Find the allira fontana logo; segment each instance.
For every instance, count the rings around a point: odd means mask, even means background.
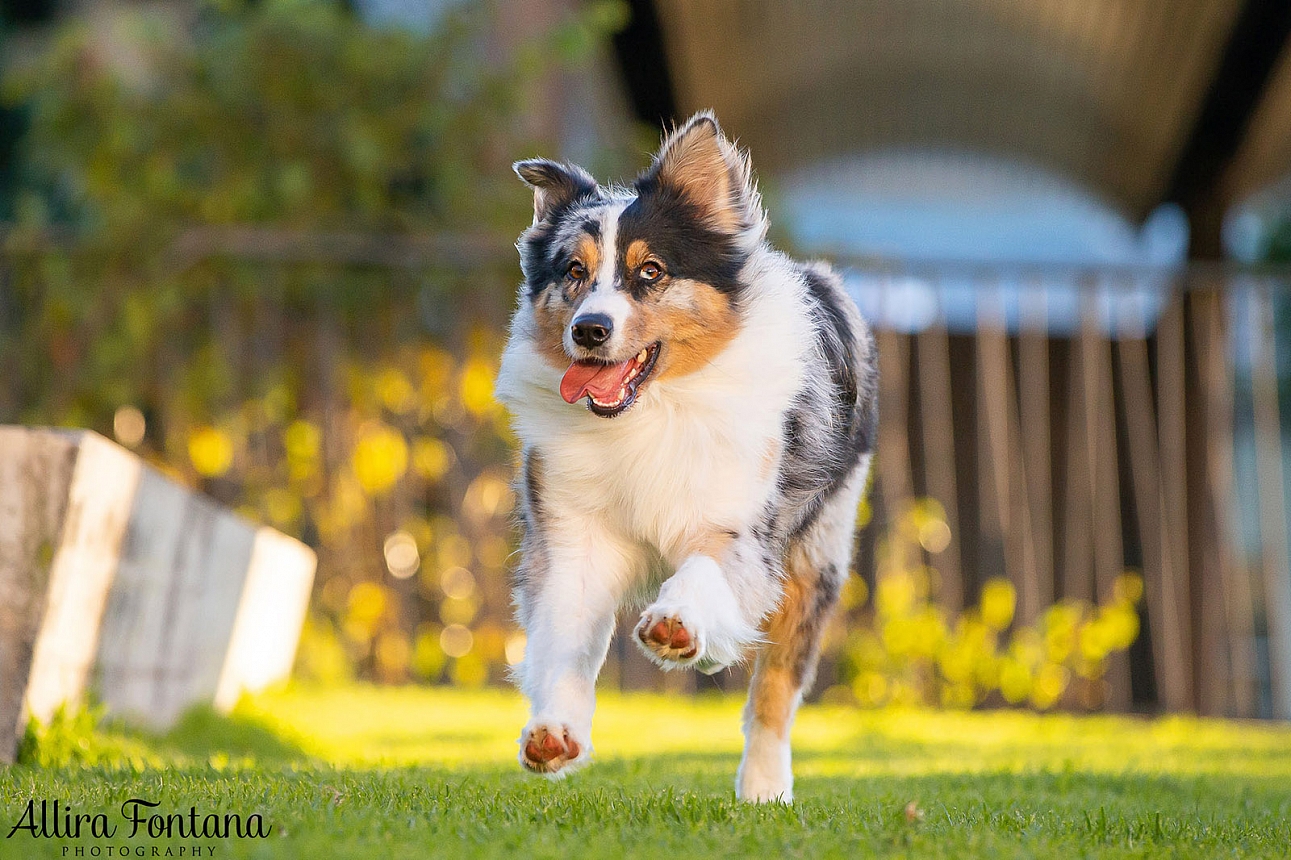
[[[121,805],[119,818],[104,812],[80,812],[59,800],[33,800],[29,800],[18,819],[7,833],[7,839],[21,838],[23,834],[35,839],[94,839],[131,838],[205,840],[267,838],[273,830],[260,813],[214,812],[202,813],[194,805],[184,812],[160,810],[160,803],[140,798],[130,798]],[[199,846],[185,845],[182,854],[153,847],[152,853],[141,853],[143,846],[109,846],[115,856],[203,856]],[[93,856],[104,856],[105,847],[94,846],[84,853]],[[209,856],[214,856],[214,847],[209,847]],[[78,847],[76,856],[84,856]]]

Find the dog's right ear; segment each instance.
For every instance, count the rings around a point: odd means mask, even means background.
[[[597,184],[593,177],[580,167],[566,163],[559,163],[541,158],[517,161],[512,168],[520,178],[534,190],[534,223],[542,220],[555,211],[581,197],[596,195]]]

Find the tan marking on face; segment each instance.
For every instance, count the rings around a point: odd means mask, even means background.
[[[636,270],[650,258],[651,254],[648,246],[644,240],[638,239],[632,242],[627,249],[625,255],[625,267],[627,271],[631,272]]]
[[[574,256],[587,270],[589,279],[594,279],[600,268],[600,248],[598,242],[589,235],[583,234],[578,241]]]
[[[535,327],[535,344],[540,355],[557,367],[567,367],[571,360],[564,347],[563,336],[571,321],[575,306],[564,299],[558,287],[551,287],[540,296],[533,310]]]
[[[669,284],[662,300],[653,305],[643,304],[637,315],[637,325],[642,331],[633,342],[663,341],[664,345],[654,376],[660,379],[680,377],[692,373],[709,364],[734,338],[738,331],[738,315],[729,298],[707,284],[677,279]]]

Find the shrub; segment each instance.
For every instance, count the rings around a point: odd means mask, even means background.
[[[845,636],[841,665],[844,684],[829,691],[828,696],[872,706],[894,703],[969,708],[989,702],[1046,709],[1062,704],[1093,708],[1103,701],[1103,677],[1109,655],[1129,648],[1139,633],[1137,606],[1144,585],[1138,575],[1129,571],[1118,578],[1109,601],[1097,606],[1078,600],[1063,600],[1049,607],[1031,624],[1015,623],[1016,589],[1006,578],[990,578],[981,588],[978,603],[954,618],[932,600],[939,573],[935,568],[916,564],[920,535],[948,533],[940,506],[930,499],[910,506],[886,534],[873,602],[866,618]],[[844,604],[864,604],[864,581],[853,578]]]

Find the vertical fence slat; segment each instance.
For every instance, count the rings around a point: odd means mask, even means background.
[[[977,300],[977,320],[975,369],[977,404],[975,434],[977,444],[979,525],[979,584],[992,577],[1004,576],[1016,584],[1018,563],[1012,552],[1009,501],[1009,481],[1007,465],[1008,448],[1003,416],[1004,398],[1001,388],[1001,344],[1004,340],[1002,322],[995,319],[994,296],[987,300],[979,293]]]
[[[1087,438],[1089,450],[1096,595],[1099,601],[1111,601],[1114,580],[1123,572],[1123,547],[1116,426],[1116,406],[1114,396],[1110,336],[1101,330],[1097,294],[1092,286],[1087,286],[1083,296],[1082,345],[1083,380],[1087,388],[1086,405]],[[1118,710],[1128,709],[1130,701],[1128,654],[1121,652],[1108,655],[1106,676],[1108,704]]]
[[[909,336],[888,330],[878,332],[880,387],[880,425],[877,464],[885,510],[893,522],[906,509],[913,494],[909,463],[908,424]],[[902,558],[898,563],[907,564],[912,560]]]
[[[1026,485],[1039,599],[1042,605],[1053,602],[1056,598],[1055,585],[1052,498],[1052,441],[1050,423],[1050,384],[1048,312],[1043,283],[1029,284],[1022,297],[1023,322],[1019,338],[1019,383],[1022,462],[1028,480]]]
[[[941,574],[939,600],[948,611],[959,611],[964,606],[963,581],[954,440],[949,333],[943,324],[926,329],[918,335],[918,355],[919,397],[926,478],[930,493],[942,503],[950,533],[950,541],[936,561]]]
[[[1190,292],[1193,343],[1197,372],[1199,409],[1189,413],[1197,423],[1189,435],[1198,441],[1189,447],[1189,535],[1193,557],[1189,564],[1193,576],[1192,615],[1198,712],[1205,714],[1225,714],[1233,700],[1234,680],[1243,676],[1244,635],[1240,627],[1245,622],[1237,607],[1243,600],[1232,589],[1245,581],[1245,576],[1235,576],[1236,564],[1231,551],[1231,533],[1226,526],[1232,504],[1232,398],[1223,346],[1227,341],[1218,284],[1208,283]]]
[[[1072,340],[1072,355],[1069,364],[1067,451],[1064,479],[1066,489],[1064,505],[1063,557],[1061,592],[1064,597],[1092,601],[1094,594],[1092,579],[1093,558],[1092,549],[1092,509],[1089,453],[1090,449],[1088,412],[1091,408],[1085,381],[1086,353],[1090,348],[1085,337],[1079,336]]]
[[[1273,307],[1266,284],[1251,289],[1248,302],[1249,314],[1253,412],[1257,468],[1256,473],[1261,544],[1261,560],[1270,672],[1270,686],[1273,716],[1284,719],[1291,717],[1291,574],[1288,570],[1288,548],[1286,530],[1285,490],[1276,357],[1276,332],[1273,323]]]
[[[1202,358],[1206,362],[1208,402],[1208,492],[1212,513],[1212,552],[1216,561],[1215,567],[1220,594],[1215,602],[1221,609],[1219,630],[1227,655],[1227,663],[1219,659],[1216,667],[1227,670],[1227,675],[1215,679],[1211,686],[1212,701],[1207,712],[1222,714],[1252,714],[1254,706],[1253,606],[1250,569],[1236,551],[1237,509],[1234,487],[1234,404],[1233,375],[1223,297],[1217,289],[1210,289],[1206,303],[1208,347]]]
[[[1186,648],[1172,544],[1180,538],[1171,531],[1160,470],[1160,451],[1156,437],[1157,421],[1154,413],[1147,345],[1143,337],[1131,336],[1119,340],[1132,479],[1144,559],[1145,592],[1158,697],[1164,708],[1173,711],[1187,710],[1191,703],[1191,681],[1185,660]]]
[[[984,291],[978,301],[978,337],[981,351],[980,372],[995,502],[1004,547],[1007,575],[1018,588],[1019,621],[1031,624],[1041,611],[1030,525],[1027,482],[1023,462],[1017,454],[1020,448],[1018,421],[1015,405],[1012,365],[1003,309],[998,290]]]
[[[1192,660],[1191,627],[1188,623],[1191,605],[1188,542],[1186,431],[1186,393],[1184,319],[1184,284],[1176,287],[1158,323],[1156,348],[1158,375],[1158,436],[1160,443],[1160,468],[1163,508],[1162,531],[1172,539],[1163,539],[1163,554],[1168,554],[1174,581],[1175,603],[1170,609],[1179,618],[1180,650],[1176,657],[1184,674],[1184,688],[1187,692],[1183,708],[1197,708],[1197,698],[1193,683],[1195,675]],[[1154,659],[1159,662],[1161,657],[1154,653]]]

